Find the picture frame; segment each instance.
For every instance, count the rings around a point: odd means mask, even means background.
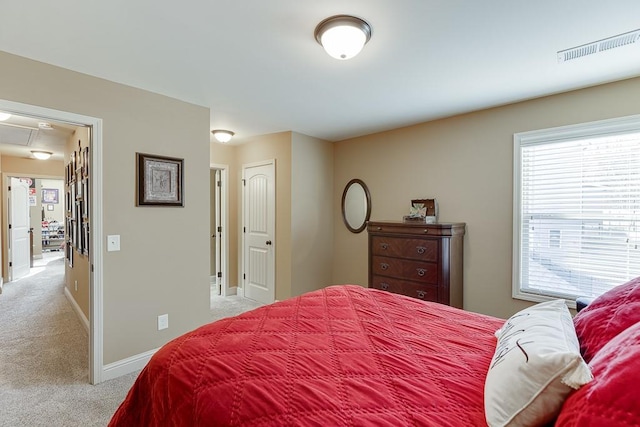
[[[42,190],[42,203],[45,204],[55,204],[59,203],[59,196],[58,189],[44,188]]]
[[[136,190],[137,188],[136,206],[167,206],[184,207],[183,186],[183,171],[184,161],[183,159],[140,153],[136,153],[137,177]]]

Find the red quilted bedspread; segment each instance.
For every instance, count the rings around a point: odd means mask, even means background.
[[[206,325],[173,340],[159,350],[140,374],[125,400],[112,418],[110,426],[463,426],[485,425],[483,401],[484,378],[495,348],[494,331],[502,325],[502,320],[385,292],[352,285],[333,286]]]

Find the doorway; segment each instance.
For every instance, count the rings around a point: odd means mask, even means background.
[[[210,272],[211,294],[212,298],[218,296],[225,297],[235,293],[230,289],[228,251],[229,251],[228,238],[228,187],[227,183],[228,169],[228,165],[216,164],[210,164],[210,198],[211,202],[210,219]]]
[[[60,252],[64,250],[65,234],[65,219],[64,180],[55,177],[45,178],[30,171],[23,174],[15,172],[15,176],[10,176],[6,189],[8,194],[7,223],[4,227],[8,237],[8,270],[6,276],[8,281],[14,281],[28,275],[34,264],[34,260],[41,259],[44,253],[53,251]],[[37,162],[34,170],[38,171]]]
[[[92,193],[89,210],[91,229],[88,235],[88,256],[91,272],[89,282],[89,346],[89,382],[96,385],[102,381],[103,373],[103,354],[102,345],[103,341],[102,270],[102,250],[101,239],[93,237],[102,235],[102,125],[102,120],[88,116],[4,100],[0,100],[0,110],[17,115],[29,117],[52,123],[58,122],[69,125],[88,128],[90,132],[89,144],[91,156],[87,159],[90,172],[90,186],[86,189]],[[6,173],[3,174],[6,183]]]
[[[30,230],[29,184],[23,180],[15,177],[11,177],[8,189],[9,197],[9,207],[8,228],[9,244],[8,248],[9,260],[9,280],[14,281],[29,274],[31,261],[32,236]]]

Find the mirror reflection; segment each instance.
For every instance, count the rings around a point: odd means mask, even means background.
[[[354,233],[358,233],[364,230],[369,219],[371,210],[370,195],[367,187],[365,183],[359,179],[352,179],[346,186],[342,198],[342,210],[343,220],[347,228]]]

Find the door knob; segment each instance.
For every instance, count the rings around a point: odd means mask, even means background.
[[[266,243],[266,245],[272,245],[272,241],[271,240],[267,240]]]

